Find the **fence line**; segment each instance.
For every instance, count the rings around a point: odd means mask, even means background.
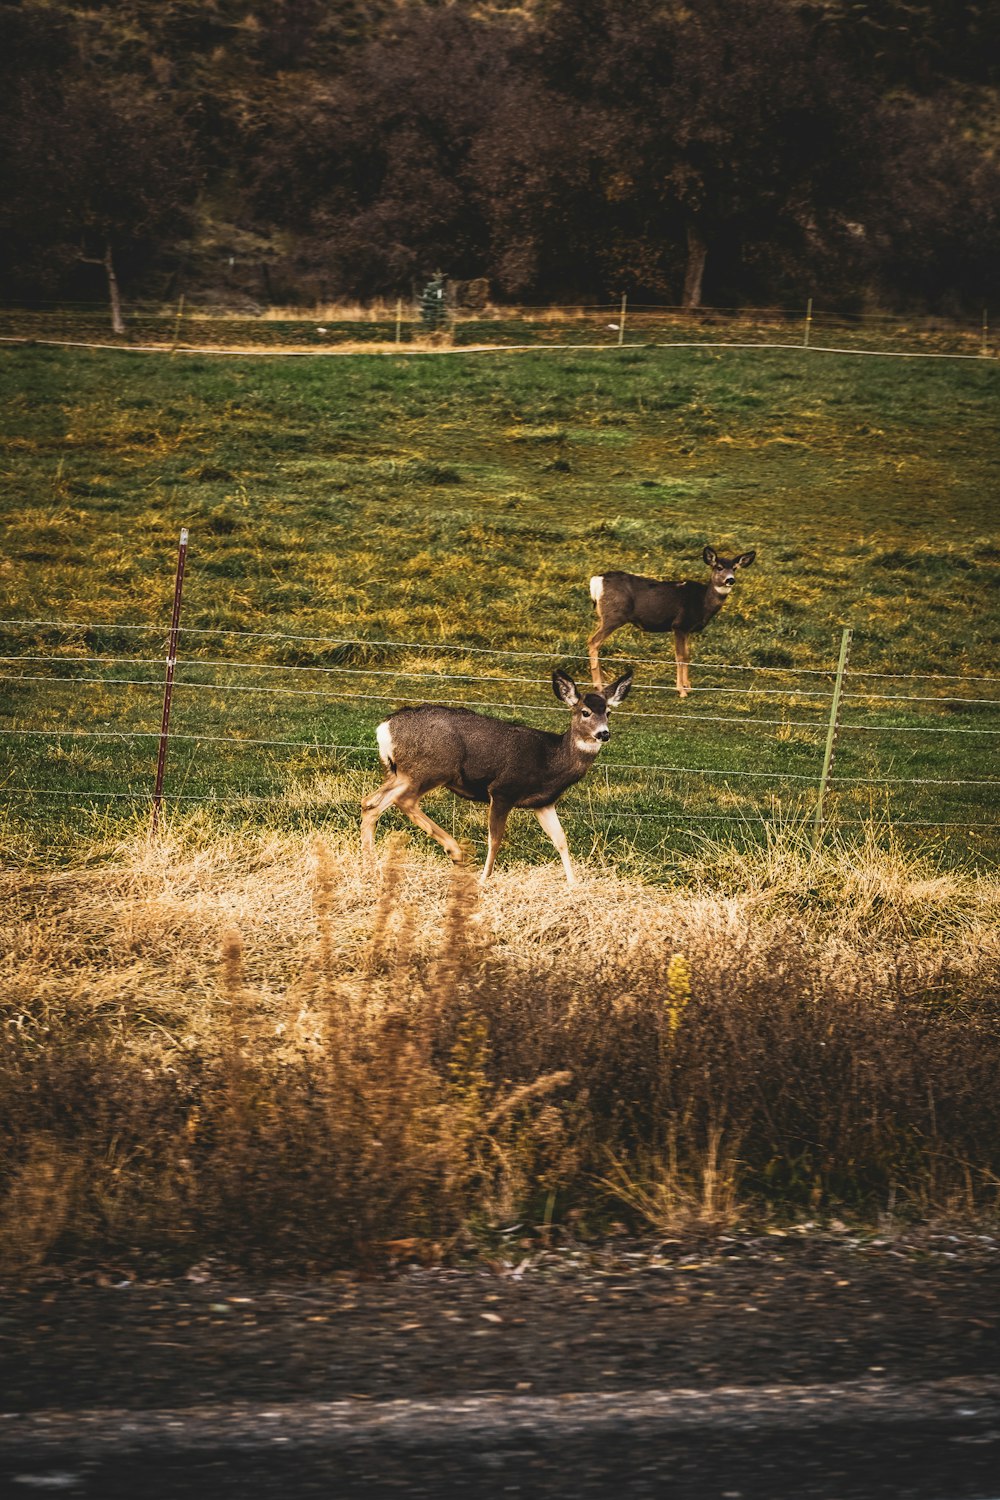
[[[808,355],[824,354],[907,359],[954,360],[996,363],[999,357],[982,351],[974,353],[849,348],[796,342],[715,340],[663,340],[622,343],[552,343],[431,346],[373,342],[365,349],[320,346],[303,350],[269,346],[236,348],[212,345],[156,344],[117,344],[100,341],[46,338],[30,335],[0,335],[0,344],[89,349],[130,354],[180,356],[248,358],[411,358],[532,353],[617,353],[638,348],[679,349],[744,349],[793,351]]]
[[[684,822],[700,824],[708,821],[734,824],[743,821],[773,822],[773,818],[764,816],[763,810],[757,809],[751,819],[746,814],[684,812],[664,814],[612,810],[605,810],[609,820],[626,820],[632,822]],[[170,794],[169,800],[192,802],[222,806],[240,806],[249,803],[285,803],[290,811],[296,811],[296,800],[285,791],[271,794],[246,793],[221,797],[211,794],[183,793]],[[147,790],[78,792],[46,788],[15,788],[10,790],[15,796],[72,797],[129,800],[138,805],[151,802],[153,794]],[[994,821],[962,820],[893,820],[894,827],[953,828],[996,827]],[[846,826],[866,827],[869,820],[861,818],[842,818],[837,821]],[[587,815],[583,810],[563,809],[568,819],[585,819]],[[76,805],[81,810],[88,810],[86,801]],[[308,799],[302,798],[302,805],[308,805]]]
[[[408,650],[444,651],[550,661],[557,657],[586,661],[586,654],[569,650],[564,651],[528,652],[447,642],[408,642],[396,640],[248,631],[232,627],[181,627],[178,635],[232,635],[242,639],[255,639],[342,646],[387,647]],[[44,619],[31,620],[0,618],[0,626],[23,628],[44,626],[63,629],[110,630],[155,633],[165,637],[168,627],[152,624],[71,621]],[[1000,675],[928,673],[888,673],[851,667],[851,675],[901,681],[925,681],[1000,682]],[[763,666],[698,660],[699,670],[727,670],[768,674],[834,676],[834,667]],[[672,658],[628,658],[635,665],[663,666],[671,664]]]
[[[547,677],[416,669],[314,665],[193,656],[180,664],[177,691],[267,695],[272,698],[327,700],[361,708],[375,704],[418,704],[424,700],[381,690],[367,679],[406,680],[416,683],[547,686]],[[0,663],[44,665],[54,670],[43,673],[0,672],[0,681],[162,689],[161,658],[152,656],[46,655],[24,652],[0,657]],[[624,801],[649,794],[629,780],[643,776],[703,777],[708,782],[779,783],[794,791],[794,807],[803,792],[816,783],[816,773],[745,770],[731,766],[697,766],[610,761],[603,764],[605,794],[616,788]],[[196,641],[220,637],[413,651],[469,653],[494,660],[551,661],[556,652],[524,652],[443,642],[408,642],[241,631],[225,627],[185,627],[178,633]],[[183,743],[225,745],[231,752],[260,747],[321,753],[329,758],[358,754],[374,760],[374,745],[182,732],[174,737]],[[322,795],[309,789],[254,787],[252,775],[246,790],[168,793],[178,804],[226,806],[280,802],[290,811],[313,804]],[[655,720],[691,731],[700,723],[731,724],[741,728],[822,731],[823,721],[696,712],[679,720],[675,713],[624,710],[619,721]],[[601,806],[602,819],[640,823],[735,823],[747,817],[768,822],[767,806],[753,805],[765,792],[746,790],[752,812],[649,812]],[[366,679],[366,684],[345,692],[230,681],[207,681],[186,674],[195,669],[248,674],[258,671]],[[876,704],[1000,707],[1000,698],[971,698],[953,692],[912,694],[862,689],[847,694],[848,707],[879,714]],[[970,802],[959,790],[1000,786],[996,778],[923,777],[840,775],[829,778],[839,789],[926,787],[954,787],[957,801]],[[147,805],[152,794],[146,789],[95,790],[90,792],[61,788],[6,787],[8,797],[52,799],[80,809],[98,803],[130,801]],[[106,730],[21,728],[15,725],[0,728],[4,737],[57,741],[149,742],[157,738],[156,730]],[[840,729],[871,733],[942,734],[1000,737],[1000,729],[897,723],[845,722]],[[826,700],[826,691],[788,685],[767,689],[745,681],[742,686],[699,686],[695,692],[752,698]],[[162,639],[167,634],[161,626],[46,620],[0,620],[0,627],[150,632]],[[866,681],[995,683],[1000,677],[953,673],[886,673],[860,670],[853,675]],[[753,667],[742,663],[706,662],[701,669],[774,674],[793,679],[833,675],[830,667]],[[500,702],[446,698],[435,700],[445,705],[501,711],[564,712],[554,703]],[[144,678],[53,674],[60,664],[114,669],[141,666],[156,669],[157,676]],[[892,819],[902,829],[996,828],[994,821],[909,818]],[[350,778],[363,772],[349,764],[311,770]],[[841,816],[837,821],[846,826],[865,826],[867,819]],[[653,683],[648,687],[663,694],[675,691],[671,686]],[[647,665],[665,666],[671,658],[644,659]],[[770,797],[770,807],[780,813],[776,787]],[[233,775],[237,765],[226,759],[227,774]],[[582,653],[562,653],[581,661]],[[568,809],[572,819],[584,814]]]
[[[630,771],[768,780],[787,780],[815,784],[815,774],[763,771],[750,771],[732,767],[720,768],[683,766],[603,760],[598,768],[606,777],[615,772]],[[306,749],[327,753],[358,752],[373,756],[377,754],[376,744],[347,744],[334,741],[277,740],[224,735],[204,735],[181,732],[173,734],[170,738],[188,743],[226,744],[237,750],[243,747],[262,747]],[[81,730],[47,730],[0,727],[0,735],[60,739],[93,739],[115,741],[158,738],[156,730],[97,731]],[[1000,786],[1000,778],[927,778],[831,776],[831,783],[877,786],[901,785],[954,786]]]
[[[419,671],[381,667],[320,666],[197,657],[178,663],[179,668],[205,667],[322,674],[328,676],[370,676],[417,680],[546,686],[549,678]],[[40,656],[24,653],[0,656],[0,662],[14,663],[23,661],[39,664],[149,665],[158,667],[160,658],[107,656],[91,654],[84,656]],[[974,698],[962,695],[905,695],[863,691],[844,694],[844,700],[962,704],[1000,707],[1000,698]],[[689,693],[708,693],[749,697],[818,698],[825,700],[830,696],[821,690],[743,687],[696,686],[688,689]],[[675,693],[677,688],[668,684],[644,684],[644,692]],[[68,677],[57,680],[85,680]]]
[[[175,685],[177,689],[293,697],[317,698],[328,701],[364,702],[375,701],[419,707],[428,700],[372,691],[362,700],[355,695],[309,689],[278,688],[230,683],[210,683],[181,679]],[[161,688],[163,683],[155,679],[137,679],[108,677],[54,676],[50,674],[0,674],[0,681],[12,682],[67,683],[84,683],[109,687],[135,686]],[[912,725],[873,725],[843,722],[841,729],[877,733],[941,734],[1000,737],[1000,730],[948,726]],[[725,723],[748,727],[775,727],[783,729],[823,729],[823,721],[776,720],[747,715],[740,717],[706,714],[682,721],[687,725],[702,722]],[[534,704],[486,700],[444,698],[433,700],[444,706],[535,712],[563,712],[557,704]],[[679,723],[673,714],[626,710],[619,716],[621,720],[647,719]]]
[[[419,707],[428,700],[376,692],[370,693],[362,700],[355,694],[344,694],[313,689],[273,688],[262,686],[227,683],[207,683],[184,679],[174,685],[180,690],[190,689],[224,693],[265,694],[272,696],[317,698],[328,701],[369,702],[373,700]],[[23,682],[100,684],[108,687],[131,686],[162,688],[162,683],[154,679],[141,679],[46,675],[38,674],[0,674],[0,681]],[[483,700],[442,698],[433,701],[444,706],[535,712],[560,713],[565,711],[557,704],[538,704]],[[731,723],[742,725],[810,728],[823,728],[819,721],[772,720],[753,717],[738,718],[713,715],[698,715],[699,721]],[[672,715],[627,709],[619,718],[670,720]]]
[[[316,300],[309,302],[270,305],[262,315],[194,310],[185,314],[195,320],[219,322],[258,322],[262,327],[274,322],[315,322],[320,313],[332,322],[338,303]],[[470,320],[495,321],[513,317],[543,321],[553,313],[618,312],[619,301],[605,303],[531,304],[498,304],[490,302],[487,309],[460,308],[456,311]],[[712,304],[693,307],[682,304],[630,301],[629,309],[672,312],[699,318],[720,313],[735,314],[737,318],[755,313],[773,314],[794,319],[802,319],[803,305]],[[829,317],[858,322],[891,322],[908,326],[919,324],[935,325],[932,331],[938,331],[942,320],[933,314],[876,312],[814,308],[813,317]],[[0,307],[0,314],[30,314],[41,308],[51,308],[61,312],[92,311],[107,317],[108,303],[101,299],[31,299],[30,303],[9,302]],[[362,305],[352,300],[340,309],[346,313],[339,321],[363,324],[375,321],[389,321],[393,316],[394,299],[364,307],[362,316],[348,317],[345,309]],[[176,318],[176,304],[137,300],[129,303],[129,310],[134,316]],[[979,321],[947,319],[950,329],[980,333]],[[403,302],[415,311],[416,301],[404,296]]]

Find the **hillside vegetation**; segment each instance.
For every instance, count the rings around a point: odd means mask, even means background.
[[[788,350],[618,349],[234,359],[6,348],[0,360],[6,453],[0,473],[3,811],[0,887],[0,1272],[21,1279],[53,1267],[136,1266],[161,1275],[205,1263],[298,1271],[484,1256],[625,1232],[702,1238],[734,1225],[994,1220],[998,1204],[997,836],[996,547],[987,500],[995,488],[997,367],[992,361],[885,360]],[[692,697],[676,700],[670,642],[621,633],[604,661],[636,664],[637,684],[598,769],[559,806],[583,880],[572,893],[532,819],[516,815],[487,892],[387,814],[377,874],[358,864],[358,801],[378,782],[372,730],[389,708],[412,697],[471,703],[547,726],[562,722],[547,677],[557,663],[583,673],[591,572],[613,566],[699,576],[705,542],[759,554],[694,654]],[[191,534],[164,824],[150,842],[148,820],[177,537],[183,524]],[[829,824],[815,851],[809,834],[836,654],[845,622],[856,632],[835,770]],[[482,811],[439,795],[429,805],[473,844],[483,838]]]
[[[0,4],[0,128],[9,147],[0,170],[0,296],[15,300],[111,299],[115,325],[124,326],[119,293],[257,310],[272,304],[382,295],[412,297],[438,269],[456,280],[487,280],[498,300],[608,300],[610,295],[690,306],[802,302],[810,294],[838,307],[895,306],[977,316],[996,301],[998,242],[997,75],[1000,40],[996,7],[925,0],[702,0],[686,7],[657,0],[555,0],[523,6],[413,0],[137,0],[84,6],[70,0]]]

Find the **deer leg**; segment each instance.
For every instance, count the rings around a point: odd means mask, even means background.
[[[535,810],[541,826],[552,842],[560,857],[568,884],[572,887],[577,883],[570,857],[566,837],[554,806]]]
[[[588,639],[587,646],[592,676],[593,685],[599,689],[604,686],[599,661],[599,648],[616,627],[608,628],[601,619]]]
[[[690,636],[675,630],[676,686],[679,695],[682,699],[687,696],[690,688],[688,669],[688,664],[690,660]]]
[[[509,807],[491,801],[489,808],[488,829],[488,847],[486,859],[480,879],[485,884],[493,870],[497,852],[502,841],[510,811]]]
[[[411,790],[408,795],[399,797],[399,809],[414,823],[438,842],[445,850],[456,864],[464,863],[464,853],[454,838],[432,820],[419,806],[419,795],[414,795]]]
[[[395,773],[390,773],[381,787],[362,801],[363,816],[361,826],[362,848],[366,858],[373,860],[375,855],[374,836],[375,826],[380,815],[397,800],[407,790],[407,783]]]

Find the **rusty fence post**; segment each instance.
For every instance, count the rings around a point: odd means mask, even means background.
[[[155,836],[159,826],[168,738],[174,676],[177,654],[177,647],[184,575],[188,541],[188,529],[184,528],[180,531],[172,617],[169,636],[163,707],[159,740],[150,835]]]

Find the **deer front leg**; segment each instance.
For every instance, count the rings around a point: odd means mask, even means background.
[[[612,632],[601,620],[592,633],[587,642],[588,655],[592,674],[592,684],[600,690],[604,685],[599,661],[599,649],[602,644]]]
[[[679,631],[675,631],[676,686],[680,699],[686,698],[690,689],[688,666],[690,659],[690,637]]]
[[[566,837],[554,806],[536,810],[536,815],[542,828],[549,837],[559,854],[569,887],[573,887],[577,884],[570,857]]]
[[[486,859],[480,879],[484,885],[492,874],[497,853],[503,838],[510,811],[508,807],[491,800],[489,808],[488,827],[488,847]]]

